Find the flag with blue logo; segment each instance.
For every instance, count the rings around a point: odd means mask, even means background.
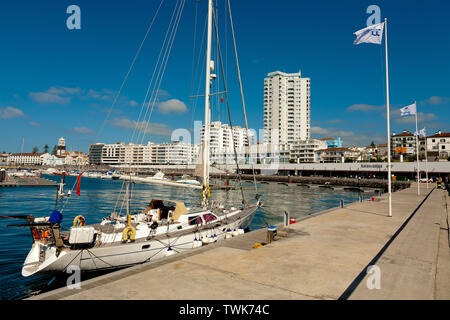
[[[381,44],[383,35],[384,26],[384,22],[381,23],[372,25],[360,30],[355,32],[354,34],[356,38],[354,42],[355,45],[362,43],[368,43]]]
[[[401,116],[417,115],[416,114],[416,103],[413,104],[405,107],[404,107],[400,109]]]

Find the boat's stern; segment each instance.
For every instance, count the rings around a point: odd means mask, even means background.
[[[41,272],[46,271],[46,269],[55,262],[64,256],[67,253],[64,251],[60,252],[60,253],[57,257],[56,252],[57,251],[55,246],[45,244],[39,241],[35,241],[26,258],[22,268],[22,276],[28,277]]]

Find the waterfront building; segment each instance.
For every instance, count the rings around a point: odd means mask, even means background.
[[[395,131],[391,137],[391,153],[393,158],[400,158],[403,156],[411,156],[416,154],[416,138],[414,134],[406,130],[401,133],[396,135]]]
[[[9,154],[7,153],[1,153],[0,156],[0,165],[6,165],[8,161],[8,158]]]
[[[348,148],[342,147],[340,148],[330,148],[319,150],[317,151],[318,157],[318,161],[321,163],[343,163],[346,161],[357,161],[360,156],[360,151]]]
[[[338,139],[332,138],[323,138],[319,140],[326,142],[328,148],[341,148],[342,146],[342,141],[340,137],[336,138]]]
[[[119,143],[115,145],[115,149],[117,150],[118,158],[117,157],[118,164],[128,164],[132,165],[141,164],[147,164],[154,163],[154,159],[155,159],[153,150],[152,143],[148,143],[147,145],[143,145],[131,143],[127,145],[123,143]]]
[[[158,144],[150,142],[146,145],[136,144],[133,143],[127,144],[121,142],[113,144],[109,144],[97,143],[89,147],[89,163],[99,165],[124,165],[122,164],[135,165],[166,164],[191,164],[195,162],[199,154],[199,146],[180,142],[174,142]]]
[[[290,152],[289,145],[270,144],[262,143],[261,142],[241,149],[237,151],[237,159],[238,164],[266,164],[289,163],[290,157]],[[212,163],[219,164],[235,164],[235,155],[233,150],[224,154],[222,158],[219,158],[216,154],[216,158],[212,158]]]
[[[40,164],[47,166],[53,166],[51,167],[57,166],[61,166],[65,165],[65,157],[60,155],[52,155],[48,153],[42,155],[42,163]]]
[[[379,144],[377,147],[376,154],[377,158],[383,159],[387,159],[388,150],[387,145],[388,147],[387,143],[383,144]]]
[[[88,158],[89,164],[98,165],[102,164],[102,151],[104,144],[102,143],[96,143],[92,145],[89,148]]]
[[[362,148],[361,149],[361,161],[369,161],[372,159],[376,159],[378,152],[378,151],[376,146],[367,146]]]
[[[25,165],[42,165],[43,161],[43,156],[47,154],[41,153],[17,153],[15,154],[9,154],[6,161],[8,164]]]
[[[248,134],[246,129],[239,126],[233,126],[233,130],[228,124],[223,124],[219,121],[215,121],[210,124],[209,134],[210,136],[210,159],[212,163],[222,164],[227,163],[232,163],[235,157],[233,143],[234,145],[239,159],[245,159],[248,155],[248,147],[255,144],[255,134],[249,129]],[[205,126],[203,126],[201,130],[201,141],[203,144]]]
[[[200,151],[199,145],[189,144],[178,141],[176,142],[165,143],[159,144],[155,144],[154,148],[156,152],[156,163],[161,164],[191,164],[196,163],[199,157]]]
[[[69,152],[66,152],[61,155],[64,159],[64,165],[75,166],[83,166],[88,164],[88,155],[82,152],[78,151],[73,151]]]
[[[301,140],[294,144],[290,148],[290,161],[297,163],[314,163],[319,162],[318,157],[317,150],[328,149],[328,144],[326,139],[308,139],[306,140]]]
[[[233,126],[233,130],[228,124],[223,124],[219,121],[215,121],[210,124],[209,134],[210,136],[210,143],[211,153],[223,151],[229,151],[233,150],[233,142],[237,149],[241,149],[247,146],[255,143],[255,136],[250,129],[247,135],[246,129],[239,126]],[[204,139],[204,134],[205,126],[203,125],[201,132],[201,143]]]
[[[310,139],[310,78],[301,78],[301,72],[291,74],[278,71],[268,74],[264,81],[264,143],[295,144],[297,141]]]
[[[102,164],[111,165],[116,165],[120,164],[119,158],[121,149],[124,145],[124,143],[116,143],[114,144],[107,144],[103,145],[101,156],[101,162]]]
[[[432,157],[436,161],[440,159],[442,160],[450,158],[450,133],[443,133],[439,131],[435,134],[427,137],[427,149],[428,157]]]

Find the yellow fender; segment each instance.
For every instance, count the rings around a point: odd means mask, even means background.
[[[82,215],[78,215],[77,218],[76,216],[73,222],[73,227],[80,227],[85,225],[85,219]]]
[[[254,249],[256,249],[264,246],[260,243],[255,243],[253,246]]]
[[[136,234],[136,230],[135,228],[131,226],[127,226],[123,231],[122,236],[122,241],[134,241],[135,239]]]

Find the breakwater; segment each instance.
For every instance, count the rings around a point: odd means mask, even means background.
[[[0,182],[0,187],[56,187],[57,183],[53,181],[44,178],[38,177],[13,177],[9,176],[7,180],[4,182]]]
[[[381,179],[364,179],[352,178],[330,177],[315,177],[289,176],[267,175],[255,175],[256,181],[277,182],[304,184],[312,184],[336,186],[340,186],[360,188],[370,188],[388,190],[388,181]],[[411,183],[410,181],[392,181],[392,187],[393,191],[401,190],[410,187]],[[212,177],[217,178],[222,178],[227,177],[231,179],[237,179],[239,175],[235,174],[219,175],[221,174],[211,174]],[[240,176],[244,180],[254,180],[253,175],[244,174]]]

